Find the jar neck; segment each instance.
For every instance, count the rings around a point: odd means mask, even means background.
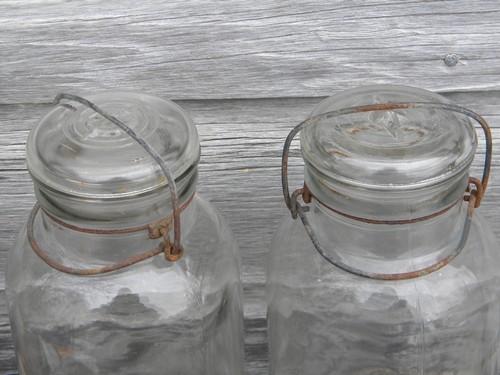
[[[428,216],[444,210],[463,198],[468,184],[468,169],[446,180],[436,184],[415,188],[408,189],[398,186],[388,186],[384,189],[379,189],[347,184],[324,175],[312,165],[306,161],[306,165],[304,173],[304,180],[312,195],[327,206],[350,215],[367,219],[396,221],[413,219]]]
[[[425,220],[407,224],[376,224],[368,223],[346,217],[329,209],[316,199],[311,202],[310,218],[311,225],[324,249],[328,253],[336,252],[348,266],[372,273],[402,273],[411,272],[428,267],[438,262],[454,252],[459,244],[463,229],[466,213],[466,206],[460,201],[444,212],[434,217]],[[412,214],[408,211],[407,216]]]
[[[165,187],[145,194],[119,199],[91,199],[68,195],[50,189],[34,180],[36,196],[42,210],[35,223],[35,235],[41,245],[53,259],[59,259],[63,264],[77,268],[91,268],[98,265],[106,265],[157,247],[162,238],[150,239],[148,229],[118,234],[97,234],[69,228],[59,222],[86,229],[123,229],[147,225],[172,215],[172,209],[169,188]],[[184,205],[195,194],[198,168],[194,167],[176,181],[177,192],[180,206]],[[196,221],[196,204],[197,200],[196,195],[181,213],[181,233],[184,239]]]
[[[34,180],[35,193],[38,202],[44,211],[58,219],[73,225],[89,228],[112,229],[117,228],[132,227],[149,224],[172,214],[172,209],[170,193],[168,185],[153,191],[124,198],[110,199],[87,198],[69,195],[54,190]],[[195,166],[176,181],[177,193],[179,205],[184,204],[196,192],[197,168]]]
[[[153,249],[163,241],[163,237],[154,239],[150,238],[147,225],[171,216],[172,212],[167,191],[163,191],[161,203],[156,206],[152,205],[144,205],[142,210],[138,210],[136,215],[125,216],[113,221],[93,220],[87,217],[83,218],[61,210],[59,206],[47,206],[48,200],[43,201],[44,205],[35,223],[35,235],[45,250],[49,252],[52,258],[59,259],[63,264],[77,268],[90,268],[120,261],[133,255]],[[180,214],[181,224],[181,243],[184,243],[195,223],[197,216],[197,207],[199,199],[194,191],[195,185],[194,180],[192,184],[177,184],[184,188],[179,191],[180,206],[182,210]],[[143,226],[127,233],[92,233],[87,229],[129,229],[138,226]],[[169,238],[173,239],[173,224],[170,224]],[[156,197],[148,197],[156,203]],[[162,258],[163,264],[170,264]],[[83,228],[75,229],[67,225]],[[135,212],[132,210],[124,211],[125,212]],[[60,209],[55,211],[54,207]]]

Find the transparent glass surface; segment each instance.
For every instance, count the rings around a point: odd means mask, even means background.
[[[315,250],[305,232],[301,221],[286,217],[275,237],[268,263],[268,288],[267,293],[271,375],[346,375],[496,375],[500,320],[500,276],[498,272],[500,261],[499,247],[486,223],[476,211],[469,239],[461,254],[441,270],[414,279],[397,281],[381,281],[363,278],[338,269],[324,260]],[[311,216],[329,226],[329,233],[320,233],[323,241],[328,237],[351,239],[351,248],[346,244],[324,243],[326,247],[338,246],[337,250],[349,264],[362,268],[377,262],[384,265],[384,272],[400,272],[402,263],[414,261],[421,265],[428,261],[428,253],[433,247],[419,248],[419,244],[435,241],[440,247],[445,239],[455,242],[449,233],[450,221],[463,218],[464,209],[446,218],[434,220],[429,226],[433,228],[414,228],[410,225],[398,229],[399,247],[390,246],[390,239],[394,237],[394,226],[382,226],[348,221],[344,218],[325,213],[317,204]],[[373,247],[365,244],[374,238],[373,231],[378,233]],[[385,236],[389,241],[389,249],[383,247]]]
[[[323,116],[312,126],[304,128],[300,135],[301,147],[305,163],[304,180],[314,196],[329,206],[355,216],[379,220],[403,220],[430,215],[448,207],[463,196],[468,177],[468,169],[477,146],[477,138],[471,121],[463,115],[441,109],[427,108],[389,110],[357,113],[335,117]],[[449,103],[447,99],[437,94],[411,87],[387,85],[376,85],[347,90],[323,101],[311,112],[314,116],[342,108],[381,103],[408,102],[418,102]]]
[[[241,297],[238,260],[235,243],[230,232],[210,205],[197,196],[182,215],[184,256],[178,262],[170,263],[161,255],[114,273],[90,277],[72,276],[50,268],[32,250],[23,230],[15,246],[10,253],[7,274],[7,289],[10,315],[21,375],[44,374],[50,375],[139,374],[193,374],[227,375],[242,374],[243,352]],[[39,215],[35,227],[36,238],[52,257],[73,266],[83,268],[109,264],[155,246],[157,242],[149,239],[146,231],[125,235],[95,235],[76,232],[58,225],[45,215]]]
[[[105,118],[91,109],[77,102],[67,102],[63,105],[57,106],[43,118],[30,134],[27,143],[27,162],[29,171],[38,182],[60,192],[82,197],[99,198],[114,198],[132,196],[165,186],[167,182],[154,160],[131,137]],[[176,179],[198,161],[200,152],[197,132],[190,119],[182,109],[173,102],[143,94],[128,92],[114,92],[88,96],[87,98],[106,112],[115,116],[143,138],[167,163]]]
[[[170,262],[160,255],[111,273],[88,277],[71,275],[51,268],[34,253],[23,228],[9,255],[6,280],[9,312],[21,375],[115,375],[174,375],[241,375],[243,366],[243,323],[238,251],[230,230],[211,205],[196,194],[197,166],[199,146],[196,130],[185,113],[173,103],[138,94],[111,93],[94,97],[98,105],[129,125],[156,149],[173,170],[181,206],[194,196],[181,214],[183,256],[177,262]],[[28,166],[33,177],[37,199],[42,209],[34,221],[34,237],[51,258],[68,266],[84,269],[110,265],[158,246],[161,239],[150,239],[147,229],[125,234],[95,234],[78,231],[58,224],[47,213],[69,224],[90,229],[119,229],[148,224],[172,215],[168,187],[159,170],[137,144],[80,105],[69,102],[51,112],[31,134],[28,149]],[[78,143],[80,152],[73,155],[63,150]],[[169,113],[159,120],[158,113]]]
[[[288,213],[274,237],[268,261],[267,276],[267,295],[271,375],[496,375],[500,332],[500,259],[499,246],[478,208],[474,213],[471,229],[464,248],[453,260],[436,271],[409,279],[392,281],[371,279],[341,270],[328,262],[316,251],[300,219],[293,220]],[[440,119],[438,136],[442,141],[429,148],[432,136],[417,146],[399,134],[400,129],[386,129],[399,114],[382,113],[374,118],[379,124],[372,128],[370,116],[352,118],[359,126],[367,128],[367,133],[351,132],[352,124],[347,120],[337,129],[335,121],[328,123],[336,129],[327,130],[327,122],[320,124],[321,130],[310,128],[301,138],[305,167],[305,180],[313,195],[307,217],[327,256],[336,254],[348,266],[368,273],[389,274],[412,272],[433,265],[452,255],[459,243],[464,227],[467,205],[462,199],[467,183],[468,171],[476,141],[469,122],[448,117],[436,110],[429,119]],[[422,90],[383,86],[353,90],[337,96],[322,102],[313,113],[324,113],[336,106],[347,107],[377,100],[379,90],[383,101],[406,101],[410,95],[422,96]],[[343,213],[365,218],[384,220],[406,220],[434,213],[443,208],[449,209],[433,218],[406,224],[373,224],[346,217]],[[398,119],[417,130],[432,125],[426,114],[405,120],[410,112]],[[328,144],[337,146],[344,142],[352,153],[347,156],[325,151]],[[453,139],[454,148],[444,139]]]
[[[467,168],[473,158],[477,143],[474,129],[467,117],[454,112],[433,108],[419,108],[365,112],[321,119],[315,126],[305,128],[301,134],[301,145],[303,154],[306,161],[327,176],[336,180],[364,187],[395,190],[399,187],[406,190],[412,187],[421,187],[445,180]],[[342,108],[379,103],[412,102],[434,102],[449,103],[447,99],[440,95],[411,87],[388,85],[375,85],[345,91],[325,100],[314,109],[312,116]]]

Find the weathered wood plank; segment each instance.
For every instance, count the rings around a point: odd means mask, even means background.
[[[243,278],[245,291],[247,374],[266,375],[266,340],[263,284],[267,250],[274,232],[284,213],[281,194],[279,170],[281,149],[284,138],[293,125],[304,119],[321,98],[292,99],[179,101],[180,105],[189,111],[198,127],[202,145],[199,190],[215,204],[231,224],[241,248],[243,260]],[[33,202],[31,182],[24,166],[24,143],[29,130],[51,106],[47,105],[0,105],[0,229],[0,290],[4,288],[3,273],[6,252],[11,245],[16,232],[26,216]],[[495,145],[500,138],[500,92],[478,92],[474,93],[448,93],[448,97],[485,115],[494,128]],[[500,201],[500,160],[497,152],[494,159],[494,171],[490,190],[480,211],[492,222],[496,234],[500,237],[500,216],[493,203]],[[15,366],[3,292],[0,292],[0,370],[12,370]],[[301,177],[300,154],[295,148],[291,171],[293,184],[298,185]],[[479,174],[481,158],[475,161],[474,173]]]
[[[4,375],[3,371],[14,370],[17,368],[16,367],[13,342],[12,343],[10,325],[8,319],[6,302],[5,295],[5,291],[1,289],[0,294],[0,370],[0,374]]]
[[[97,91],[113,88],[139,90],[179,99],[314,96],[330,95],[334,90],[370,83],[403,83],[443,91],[491,90],[500,88],[500,25],[498,21],[500,5],[497,1],[355,0],[340,0],[335,2],[266,0],[253,2],[243,0],[225,1],[175,0],[166,2],[161,0],[133,1],[90,0],[85,2],[9,0],[0,3],[0,103],[48,102],[58,91],[71,90]],[[447,54],[456,54],[459,62],[449,67],[443,60]]]

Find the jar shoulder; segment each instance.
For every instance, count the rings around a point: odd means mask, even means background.
[[[230,226],[226,220],[214,205],[209,201],[203,197],[197,194],[193,200],[197,214],[194,224],[186,235],[187,240],[194,236],[202,243],[217,243],[218,246],[210,247],[209,250],[221,252],[233,257],[240,258],[239,249],[235,238]]]
[[[326,272],[330,269],[336,270],[340,274],[346,274],[346,272],[336,268],[332,264],[325,268],[318,265],[326,262],[320,256],[308,236],[300,219],[293,220],[289,215],[285,215],[273,237],[268,256],[268,273],[279,271],[286,272],[295,268],[301,274],[300,270],[312,266],[318,272]],[[496,270],[500,265],[500,259],[499,242],[487,220],[480,213],[476,211],[466,245],[459,255],[449,263],[459,267],[464,266],[484,277],[496,276]],[[325,249],[335,249],[337,243],[321,243]],[[310,268],[303,275],[311,274]]]
[[[192,219],[182,237],[184,256],[178,262],[169,262],[161,254],[116,272],[89,277],[65,274],[50,267],[34,253],[26,235],[26,225],[22,228],[14,245],[10,250],[6,278],[7,292],[10,300],[15,294],[17,301],[19,294],[24,292],[31,297],[26,299],[26,303],[52,299],[59,300],[59,295],[66,295],[70,300],[72,295],[88,307],[83,310],[93,309],[104,304],[116,305],[116,300],[121,295],[134,296],[142,300],[149,300],[151,304],[160,304],[155,309],[164,309],[164,316],[174,315],[187,309],[198,309],[202,301],[216,300],[222,298],[227,289],[235,288],[239,291],[239,256],[237,246],[229,227],[211,204],[199,196],[195,196],[192,202]],[[58,247],[59,251],[53,254],[63,263],[66,250],[72,265],[76,262],[79,268],[92,267],[89,252],[84,255],[76,250],[88,249],[94,246],[94,250],[113,251],[121,249],[127,241],[109,242],[109,247],[102,244],[109,239],[99,239],[95,244],[87,238],[87,241],[74,241],[74,248],[69,248],[55,242],[57,238],[46,234],[40,221],[34,234],[40,237],[40,243],[47,247]],[[128,253],[141,252],[155,244],[143,234],[144,240],[133,239],[133,245]],[[99,265],[107,264],[103,259],[99,259]]]
[[[500,253],[497,240],[485,219],[478,213],[476,213],[466,246],[458,256],[440,270],[413,279],[397,281],[383,281],[363,278],[339,269],[325,261],[315,250],[300,221],[285,217],[275,235],[269,256],[267,273],[268,277],[267,293],[269,305],[280,305],[284,300],[301,305],[325,306],[325,311],[341,308],[342,301],[361,305],[369,309],[381,309],[385,311],[385,307],[397,302],[401,306],[412,306],[416,309],[423,304],[422,314],[442,312],[453,307],[461,306],[465,309],[473,309],[483,305],[496,304],[500,297],[500,277],[497,270],[500,265]]]

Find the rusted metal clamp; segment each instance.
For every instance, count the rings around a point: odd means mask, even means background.
[[[304,201],[305,192],[307,188],[305,185],[304,188],[300,188],[295,190],[292,194],[291,201],[291,206],[290,211],[293,219],[296,219],[298,215],[298,210],[300,209],[304,211],[306,211],[310,208],[306,206],[300,206],[300,205],[297,200],[299,196],[303,196],[302,197]]]
[[[27,237],[34,252],[49,266],[62,272],[74,275],[85,276],[95,275],[112,272],[129,266],[163,253],[166,259],[173,262],[179,260],[183,253],[183,248],[180,242],[181,234],[180,213],[192,201],[192,195],[184,205],[180,207],[175,180],[169,168],[158,153],[143,139],[136,134],[132,129],[114,116],[106,112],[90,101],[77,95],[61,93],[57,95],[53,102],[54,105],[59,105],[62,100],[76,101],[90,108],[121,129],[142,147],[154,160],[159,166],[167,180],[171,198],[172,210],[172,216],[151,224],[137,227],[117,229],[94,229],[82,228],[65,222],[49,214],[51,218],[59,224],[74,230],[88,233],[101,234],[120,234],[129,233],[141,230],[148,230],[151,239],[163,237],[161,244],[153,249],[127,258],[119,262],[107,266],[85,269],[79,269],[67,266],[51,258],[47,252],[41,248],[35,238],[34,231],[34,222],[40,207],[38,203],[35,204],[28,219],[27,230]],[[173,220],[174,241],[172,243],[169,237],[169,228]]]
[[[488,185],[491,167],[492,149],[492,139],[490,127],[480,115],[466,108],[456,105],[445,103],[423,102],[405,102],[403,103],[387,103],[367,105],[345,108],[324,113],[307,119],[293,128],[288,135],[285,141],[282,156],[281,174],[284,199],[293,219],[300,218],[308,235],[316,250],[326,261],[343,270],[362,277],[383,280],[396,280],[409,279],[421,276],[442,268],[458,255],[465,246],[470,230],[474,209],[479,207]],[[307,186],[297,189],[290,196],[288,180],[288,162],[290,145],[297,134],[306,127],[316,125],[320,120],[355,113],[401,109],[411,109],[429,107],[447,110],[465,115],[473,119],[480,124],[485,136],[486,146],[486,153],[484,162],[483,173],[481,180],[471,177],[463,199],[468,202],[467,213],[461,238],[456,249],[449,255],[430,266],[419,270],[404,273],[386,274],[371,273],[352,267],[344,262],[342,258],[334,249],[326,252],[320,243],[306,215],[309,207],[298,202],[298,196],[302,197],[304,203],[310,203],[312,195]],[[458,202],[440,211],[427,216],[408,220],[397,220],[387,221],[356,217],[339,211],[325,205],[329,209],[352,219],[372,224],[401,225],[430,219],[446,212]]]
[[[475,203],[474,208],[478,208],[484,195],[484,191],[485,189],[482,182],[478,179],[473,177],[469,177],[469,183],[466,190],[466,194],[464,196],[464,200],[466,201],[470,201],[472,195],[473,196],[475,197]],[[471,190],[471,185],[475,188]]]

